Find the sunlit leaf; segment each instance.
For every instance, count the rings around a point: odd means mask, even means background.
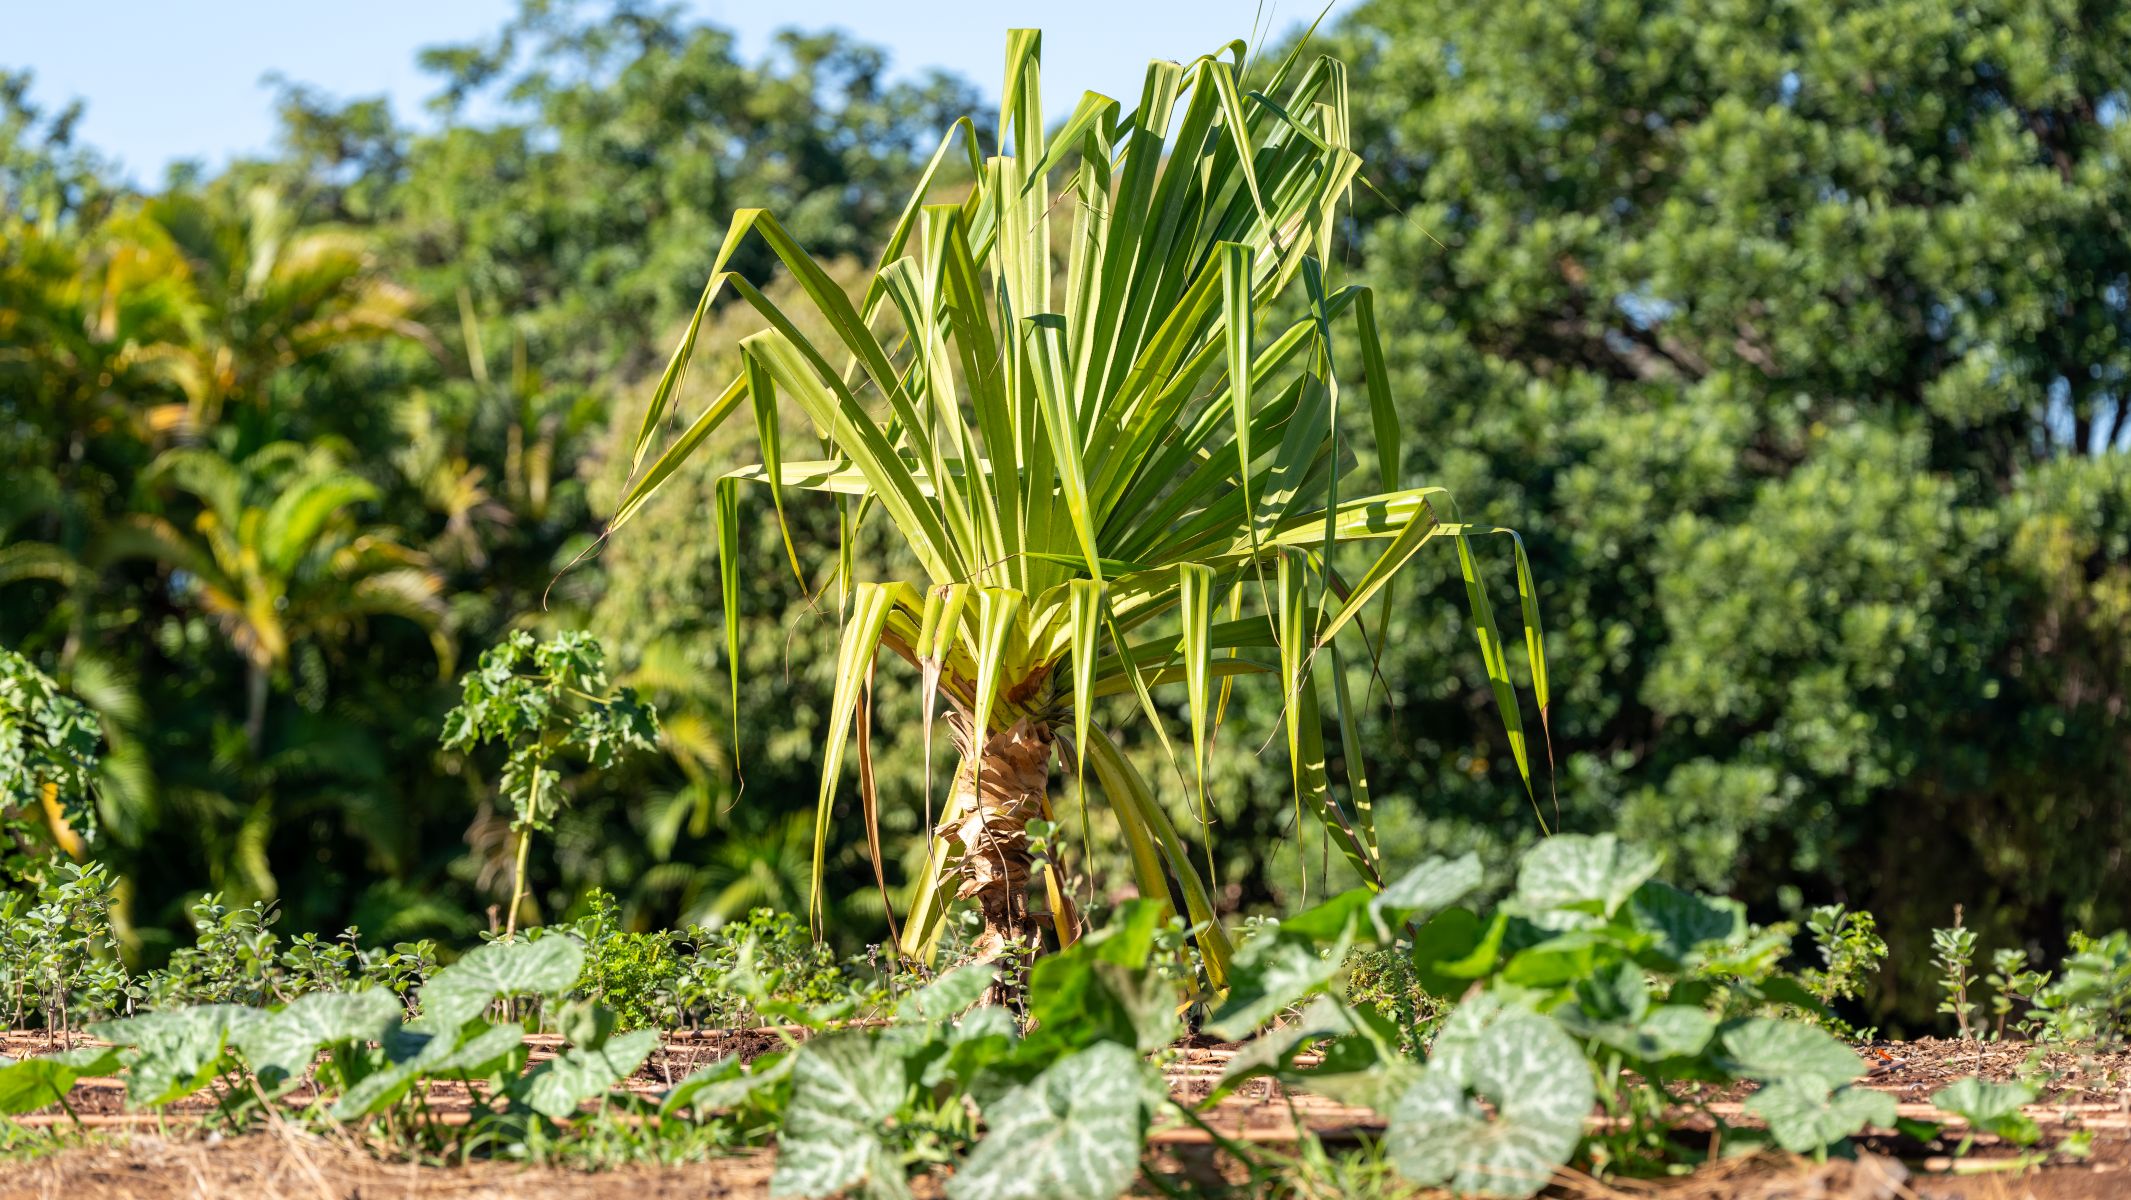
[[[1577,1047],[1553,1021],[1533,1013],[1472,1002],[1454,1012],[1439,1038],[1422,1077],[1396,1102],[1385,1137],[1385,1152],[1402,1175],[1415,1183],[1445,1186],[1460,1193],[1516,1197],[1531,1196],[1549,1183],[1577,1146],[1596,1096],[1589,1069]]]
[[[388,1032],[399,1027],[404,1009],[391,992],[374,988],[344,993],[319,992],[302,995],[278,1012],[266,1013],[238,1030],[232,1041],[262,1087],[272,1093],[295,1085],[311,1066],[321,1047],[346,1042],[383,1041]]]
[[[1160,1093],[1148,1067],[1132,1050],[1114,1043],[1102,1043],[1061,1060],[1028,1083],[985,1109],[987,1134],[947,1184],[949,1200],[1108,1200],[1123,1193],[1137,1175],[1147,1107]]]
[[[420,991],[421,1014],[416,1023],[426,1029],[450,1031],[482,1013],[492,1003],[503,997],[559,995],[575,985],[584,964],[584,946],[573,936],[557,934],[530,940],[490,942],[478,947],[428,980]]]
[[[581,1105],[625,1081],[659,1045],[660,1032],[646,1029],[620,1034],[597,1046],[570,1045],[555,1057],[535,1065],[522,1079],[519,1091],[528,1107],[557,1121],[575,1114]]]
[[[1561,834],[1540,842],[1521,860],[1515,893],[1518,902],[1534,912],[1561,911],[1607,916],[1617,911],[1662,865],[1657,855],[1646,848],[1625,843],[1612,834],[1588,835]]]
[[[901,1199],[910,1195],[900,1162],[883,1140],[883,1131],[901,1103],[905,1080],[902,1058],[870,1034],[855,1031],[832,1034],[812,1040],[798,1051],[792,1070],[792,1088],[779,1137],[779,1153],[770,1185],[772,1195],[825,1199],[847,1193],[875,1200]]]

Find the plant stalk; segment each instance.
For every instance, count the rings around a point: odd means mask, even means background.
[[[518,912],[524,896],[525,880],[529,859],[530,837],[534,827],[543,781],[542,760],[536,759],[533,764],[532,781],[515,859],[513,892],[506,919],[505,940],[514,938]]]

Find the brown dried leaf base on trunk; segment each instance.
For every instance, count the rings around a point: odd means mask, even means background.
[[[1024,719],[989,738],[977,753],[967,718],[956,712],[947,718],[961,758],[944,818],[936,831],[964,849],[957,870],[960,881],[955,894],[958,899],[976,898],[985,927],[973,949],[973,962],[992,962],[1014,945],[1040,946],[1040,926],[1028,910],[1027,893],[1030,864],[1026,825],[1044,814],[1053,741],[1049,727]],[[1018,990],[1004,979],[992,998],[997,1001]]]

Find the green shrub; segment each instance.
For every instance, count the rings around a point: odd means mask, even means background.
[[[2115,1046],[2131,1036],[2131,933],[2120,930],[2099,939],[2075,932],[2071,939],[2071,952],[2064,961],[2055,982],[2038,990],[2033,1013],[2040,1019],[2046,1039],[2063,1042],[2092,1040]]]

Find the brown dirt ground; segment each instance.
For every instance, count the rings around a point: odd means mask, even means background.
[[[1964,1042],[1954,1039],[1927,1038],[1902,1043],[1876,1042],[1864,1050],[1869,1061],[1879,1061],[1868,1083],[1905,1101],[1924,1102],[1934,1092],[1963,1077],[1973,1075],[2000,1083],[2022,1077],[2038,1085],[2040,1103],[2114,1106],[2131,1113],[2131,1051],[2097,1052],[2091,1049],[2045,1047],[2024,1041]]]
[[[260,1200],[380,1200],[392,1196],[424,1200],[503,1200],[517,1196],[550,1200],[682,1200],[766,1197],[773,1155],[762,1152],[667,1168],[634,1167],[591,1173],[487,1163],[439,1169],[383,1161],[356,1146],[293,1131],[223,1139],[170,1139],[146,1133],[14,1165],[0,1179],[0,1200],[204,1200],[211,1197],[245,1197]],[[1549,1200],[2122,1200],[2131,1181],[2127,1173],[2062,1170],[1958,1177],[1918,1172],[1891,1158],[1867,1153],[1855,1160],[1818,1163],[1770,1154],[1715,1163],[1683,1178],[1661,1181],[1601,1181],[1565,1172],[1543,1194]],[[939,1179],[920,1179],[915,1190],[923,1200],[937,1200]],[[1157,1169],[1204,1178],[1204,1172],[1172,1160]],[[1449,1200],[1437,1189],[1411,1191],[1411,1200]]]

